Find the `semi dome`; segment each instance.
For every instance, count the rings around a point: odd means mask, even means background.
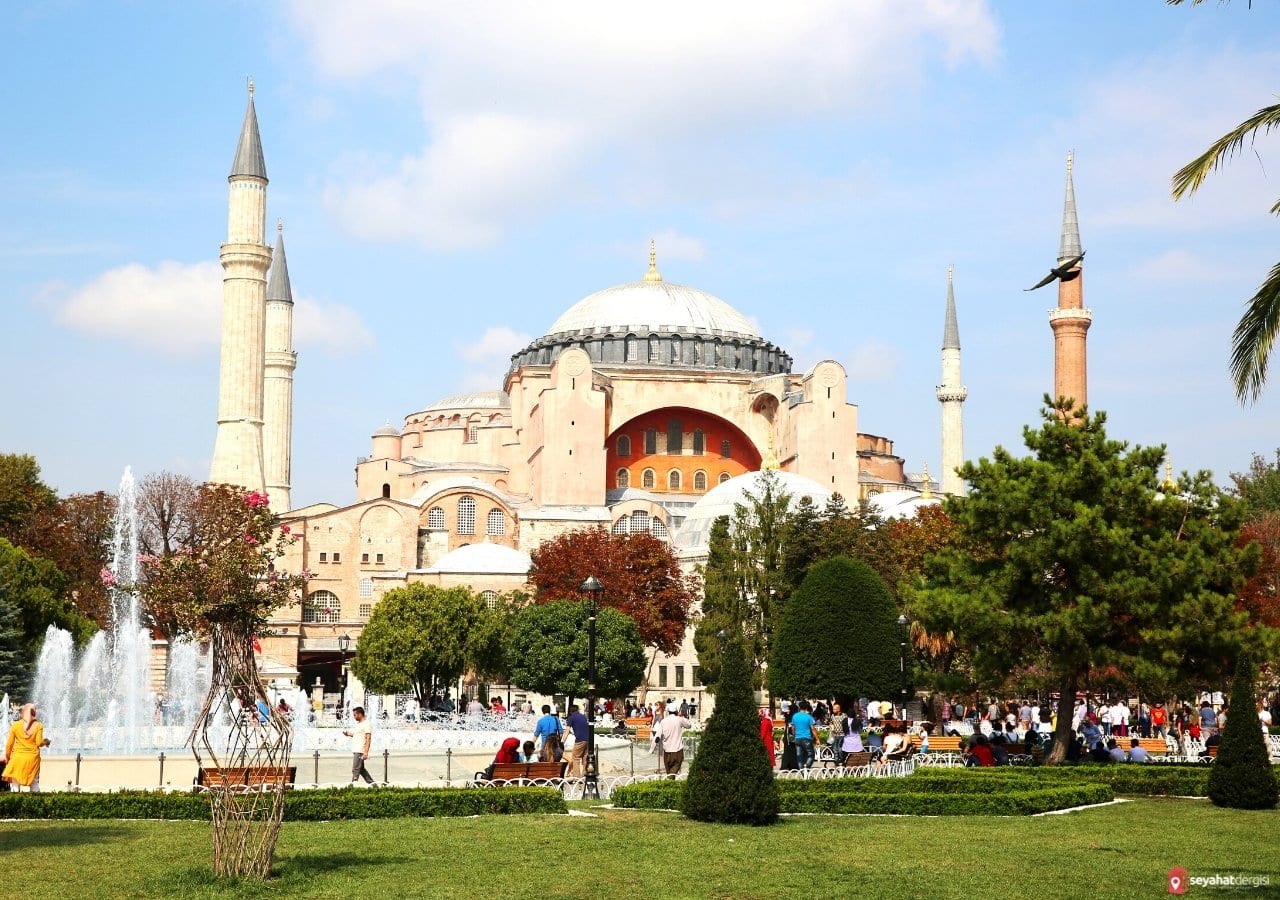
[[[422,412],[433,412],[453,410],[496,409],[510,409],[510,397],[503,391],[480,391],[445,397],[426,407]]]
[[[926,498],[921,492],[910,490],[894,490],[871,495],[867,500],[868,507],[873,510],[885,520],[914,518],[920,509],[927,506],[941,506],[941,499],[935,496]]]
[[[568,332],[601,330],[619,332],[675,331],[706,332],[760,338],[759,333],[746,317],[723,300],[697,289],[661,280],[645,280],[615,286],[589,295],[565,311],[550,327],[548,336]]]
[[[426,571],[433,574],[494,574],[527,575],[531,566],[531,559],[528,553],[500,545],[486,542],[459,547],[442,557]]]
[[[737,476],[718,485],[698,500],[689,511],[674,539],[676,550],[685,552],[704,551],[708,548],[711,527],[719,516],[733,516],[739,504],[748,505],[748,492],[759,497],[764,471],[756,471]],[[831,491],[812,479],[790,472],[773,470],[780,490],[790,495],[792,508],[802,496],[808,496],[817,507],[823,508],[832,495]]]

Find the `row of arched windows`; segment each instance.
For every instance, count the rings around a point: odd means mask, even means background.
[[[661,518],[651,517],[645,511],[636,511],[629,516],[623,515],[614,522],[611,530],[613,534],[638,534],[649,533],[655,537],[664,539],[668,537],[669,532],[666,524]]]
[[[680,455],[683,451],[683,434],[679,420],[672,419],[668,427],[666,443],[666,453],[670,455]],[[643,432],[644,449],[645,455],[655,455],[658,451],[658,433],[656,428],[650,427]],[[704,455],[706,451],[706,437],[702,429],[695,429],[692,433],[692,455]],[[618,457],[630,457],[632,453],[632,443],[629,435],[621,435],[617,437],[616,448]],[[722,440],[721,447],[721,458],[732,458],[730,440]]]
[[[647,361],[654,364],[667,363],[700,365],[704,363],[715,366],[739,367],[744,361],[749,363],[754,359],[757,369],[763,368],[766,355],[764,348],[743,348],[733,341],[723,344],[717,338],[704,348],[703,343],[696,340],[691,342],[688,358],[685,358],[683,340],[675,334],[668,338],[668,353],[663,353],[663,339],[656,335],[651,335],[646,339]],[[625,359],[629,362],[641,362],[641,341],[635,334],[628,334],[625,338]]]
[[[666,475],[666,489],[670,491],[680,491],[684,489],[683,474],[679,469],[672,469]],[[696,493],[705,492],[708,488],[708,474],[701,469],[693,473],[692,486],[691,490]],[[657,489],[657,476],[655,470],[651,468],[647,468],[642,471],[640,485],[641,489]],[[631,487],[630,471],[626,468],[619,468],[615,474],[615,486],[620,489]],[[723,483],[729,480],[731,476],[726,472],[722,472],[718,477],[718,483]]]
[[[461,535],[475,535],[477,525],[475,497],[464,495],[457,500],[457,533]],[[488,511],[486,523],[486,534],[490,536],[503,536],[506,532],[506,517],[504,511],[498,507]],[[428,509],[427,520],[427,528],[433,530],[444,530],[446,526],[444,509],[438,505]]]

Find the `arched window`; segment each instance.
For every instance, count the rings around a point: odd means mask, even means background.
[[[654,489],[656,483],[654,470],[650,468],[646,468],[642,474],[642,488],[647,489]]]
[[[498,536],[505,535],[505,516],[502,509],[495,508],[489,511],[487,521],[487,535]]]
[[[680,470],[671,470],[668,475],[668,490],[677,491],[681,490],[682,478]]]
[[[693,433],[693,451],[694,455],[703,455],[705,452],[705,433],[700,429],[695,429]]]
[[[485,603],[488,609],[495,609],[498,605],[498,593],[494,590],[489,589],[481,592],[480,597]]]
[[[642,511],[636,511],[631,515],[630,531],[634,534],[641,534],[649,531],[649,518],[647,513]]]
[[[661,519],[654,517],[651,521],[651,525],[650,532],[654,537],[664,539],[668,537],[668,530],[665,523]]]
[[[649,350],[649,363],[656,363],[660,362],[660,356],[661,350],[659,337],[656,335],[651,335],[648,342]]]
[[[432,508],[428,511],[427,524],[428,529],[435,530],[443,530],[445,527],[445,514],[442,507],[437,506]]]
[[[631,454],[631,444],[630,437],[626,435],[620,435],[617,440],[617,454],[621,457],[629,457]]]
[[[477,441],[478,427],[475,423],[470,423],[467,425],[466,436],[466,443],[474,443]]]
[[[671,363],[678,364],[682,362],[682,354],[681,356],[682,346],[681,339],[677,336],[672,335],[670,343],[671,355]]]
[[[625,361],[632,362],[638,361],[638,340],[634,334],[628,334],[625,339]]]
[[[705,492],[707,489],[707,476],[705,471],[698,470],[694,475],[693,488],[695,492]]]
[[[624,515],[614,522],[611,530],[613,534],[624,535],[628,533],[628,517]]]
[[[679,455],[682,451],[682,437],[683,439],[682,426],[680,420],[674,418],[669,420],[667,431],[667,444],[666,451],[668,455]]]
[[[649,455],[657,454],[657,433],[656,428],[651,427],[646,429],[644,433],[645,453]]]
[[[302,620],[304,624],[332,624],[339,622],[341,606],[337,595],[327,590],[318,590],[311,593],[303,605]]]
[[[726,472],[722,472],[718,478],[718,484],[723,484],[730,480],[731,476]]]
[[[718,338],[713,341],[711,352],[711,364],[715,366],[721,365],[723,361],[722,348],[720,340]]]
[[[384,483],[382,486],[382,498],[391,498],[391,487],[389,483]]]
[[[616,487],[620,489],[629,488],[630,485],[629,470],[625,468],[619,468],[616,473]]]
[[[474,535],[476,528],[476,503],[474,498],[468,495],[460,498],[458,502],[457,513],[457,533],[461,535]]]
[[[721,457],[726,459],[731,458],[731,446],[729,440],[722,440],[720,452]]]

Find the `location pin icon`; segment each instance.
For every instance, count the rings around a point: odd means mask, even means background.
[[[1168,890],[1170,894],[1182,894],[1187,892],[1187,869],[1180,867],[1175,867],[1168,872]]]

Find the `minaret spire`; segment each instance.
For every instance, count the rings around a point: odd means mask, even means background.
[[[656,261],[656,242],[651,238],[649,254],[649,263],[648,270],[642,279],[646,282],[660,282],[663,280],[657,268]]]
[[[292,389],[296,358],[292,345],[292,323],[293,301],[283,235],[283,222],[278,220],[276,245],[266,291],[263,450],[264,475],[272,512],[283,513],[291,508]]]
[[[1049,320],[1055,339],[1054,400],[1071,399],[1079,409],[1087,404],[1087,333],[1092,321],[1092,313],[1083,303],[1083,251],[1081,246],[1073,180],[1073,153],[1068,153],[1063,219],[1058,261],[1060,269],[1073,264],[1058,276],[1058,307],[1049,311]]]
[[[942,451],[942,470],[939,487],[944,494],[963,495],[966,490],[965,484],[955,470],[964,462],[962,405],[967,397],[967,388],[962,384],[960,339],[955,305],[953,267],[949,265],[946,308],[941,356],[942,380],[935,393],[941,405]]]
[[[229,180],[227,240],[221,245],[220,260],[224,273],[217,432],[209,481],[214,483],[234,485],[257,491],[265,490],[263,447],[263,421],[266,314],[265,303],[266,274],[271,260],[271,249],[264,242],[267,180],[253,99],[253,84],[250,80],[248,104]]]

